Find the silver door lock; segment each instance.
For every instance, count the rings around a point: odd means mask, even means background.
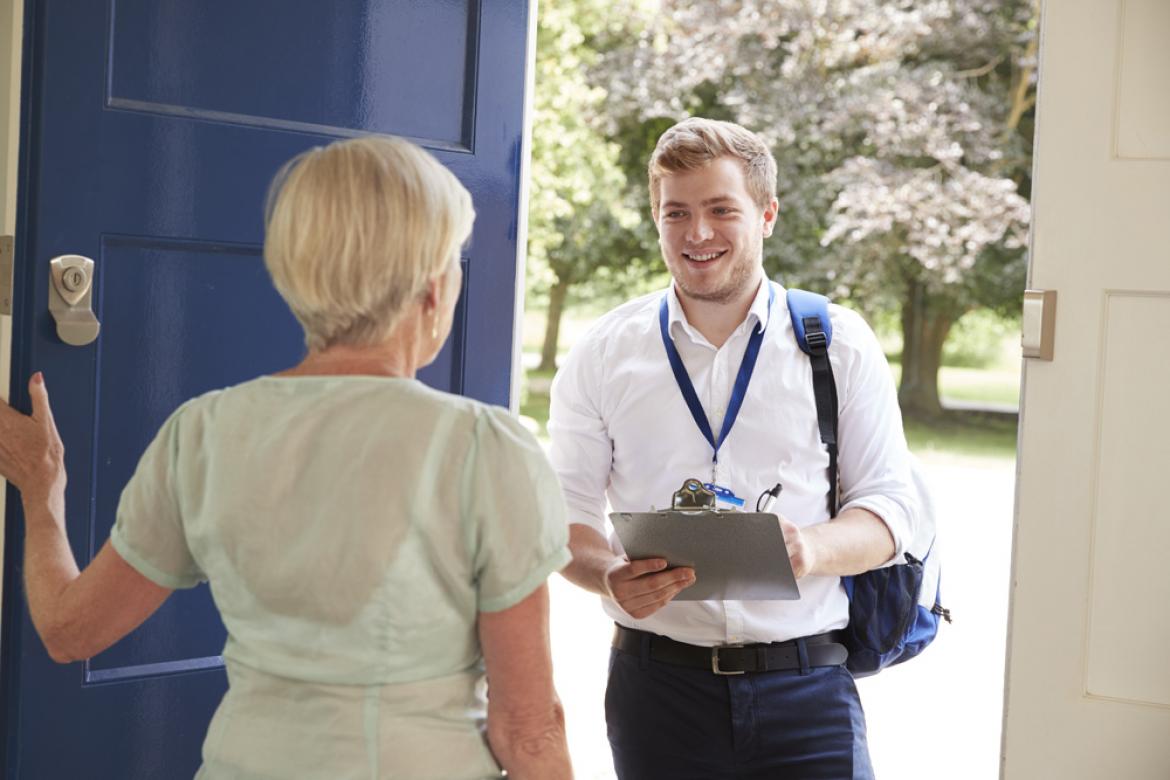
[[[64,255],[51,259],[50,264],[52,283],[49,292],[49,309],[56,322],[58,335],[65,343],[75,346],[83,346],[93,342],[97,337],[100,330],[100,324],[94,315],[91,307],[94,261],[81,255]]]
[[[1057,294],[1055,290],[1038,290],[1028,289],[1024,294],[1021,341],[1023,357],[1049,361],[1054,359],[1054,338]]]
[[[82,291],[88,281],[87,274],[80,268],[76,267],[66,268],[62,275],[62,283],[65,289],[73,294]]]

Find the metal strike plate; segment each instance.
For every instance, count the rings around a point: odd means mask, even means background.
[[[1023,357],[1049,361],[1053,360],[1054,350],[1056,306],[1056,290],[1026,290],[1024,296],[1021,340]]]
[[[92,311],[92,293],[94,273],[94,262],[89,258],[78,255],[62,255],[50,260],[50,274],[52,282],[49,291],[49,309],[56,322],[58,335],[65,343],[75,346],[83,346],[93,342],[98,336],[100,325]]]
[[[14,237],[9,235],[0,236],[0,315],[6,315],[11,316],[13,312],[13,301],[14,249]]]

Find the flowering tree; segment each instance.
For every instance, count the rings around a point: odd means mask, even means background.
[[[780,168],[780,239],[770,242],[766,263],[788,283],[818,289],[869,311],[894,306],[900,308],[904,348],[900,400],[905,411],[927,416],[940,412],[936,378],[946,334],[961,315],[976,306],[1015,307],[1024,283],[1030,156],[1030,112],[1034,100],[1035,8],[1031,0],[663,0],[631,44],[610,50],[591,72],[594,82],[605,86],[613,133],[634,117],[646,121],[697,113],[735,120],[762,133],[773,145]]]

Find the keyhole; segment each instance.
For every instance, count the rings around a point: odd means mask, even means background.
[[[63,285],[68,292],[76,292],[80,290],[84,287],[86,280],[86,274],[82,269],[75,267],[65,270],[62,279]]]

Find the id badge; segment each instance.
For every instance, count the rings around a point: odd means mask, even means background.
[[[738,497],[729,488],[713,483],[705,483],[704,487],[716,494],[716,508],[722,510],[743,511],[745,503],[743,499]]]

